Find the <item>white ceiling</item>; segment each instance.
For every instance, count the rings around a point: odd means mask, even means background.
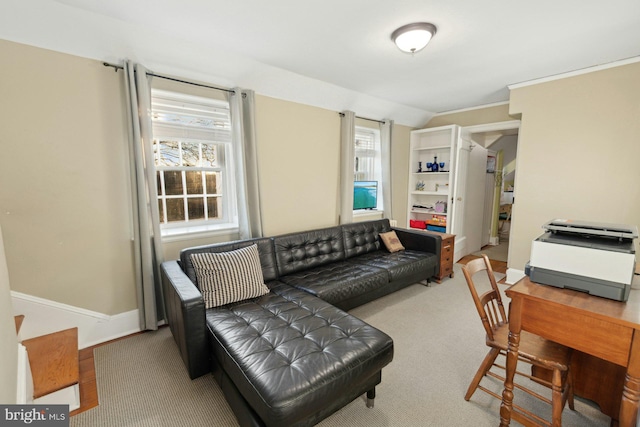
[[[321,0],[316,1],[290,0],[3,0],[0,6],[0,38],[116,63],[126,57],[141,62],[152,70],[229,86],[243,86],[262,94],[338,110],[351,109],[360,115],[376,118],[389,117],[402,124],[420,126],[435,113],[505,101],[509,98],[507,85],[640,56],[640,0],[538,0],[534,1],[494,0]],[[413,56],[399,51],[390,40],[390,33],[399,26],[418,21],[432,22],[439,30],[427,48]]]

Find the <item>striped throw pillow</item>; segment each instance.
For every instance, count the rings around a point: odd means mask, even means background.
[[[200,290],[203,296],[206,308],[219,306],[260,296],[270,292],[264,282],[257,245],[250,246],[229,252],[192,254],[191,259],[194,266]]]

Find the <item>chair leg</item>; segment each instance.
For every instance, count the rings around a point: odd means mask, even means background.
[[[465,396],[465,400],[469,401],[479,384],[482,379],[486,374],[493,364],[495,360],[499,354],[499,349],[491,348],[476,373],[469,386]]]
[[[561,427],[561,421],[563,406],[562,374],[560,370],[554,368],[552,376],[552,427]]]

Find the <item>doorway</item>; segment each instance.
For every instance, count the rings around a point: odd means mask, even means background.
[[[467,127],[463,129],[470,139],[488,149],[487,169],[485,176],[485,196],[480,249],[471,254],[478,256],[483,253],[493,260],[505,263],[505,268],[508,261],[510,231],[513,218],[513,206],[515,202],[516,184],[515,174],[516,166],[518,136],[520,121],[510,121],[491,124]]]

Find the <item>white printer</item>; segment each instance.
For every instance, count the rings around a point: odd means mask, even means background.
[[[556,219],[544,224],[545,233],[533,241],[530,260],[525,267],[525,271],[532,281],[543,284],[572,289],[619,301],[627,301],[635,269],[635,254],[634,239],[638,238],[638,230],[637,226],[580,221],[563,219]]]

